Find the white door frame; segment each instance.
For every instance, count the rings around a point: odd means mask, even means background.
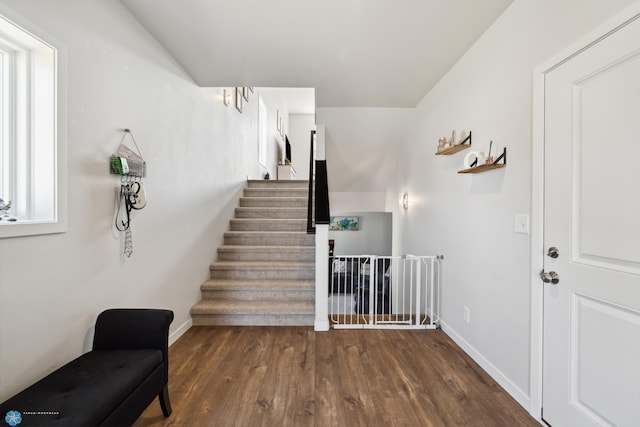
[[[531,293],[530,392],[530,402],[529,413],[540,421],[542,408],[543,356],[543,287],[539,274],[543,267],[544,235],[544,84],[546,74],[623,26],[636,19],[640,19],[640,0],[627,8],[617,15],[583,37],[573,44],[534,69],[533,74],[533,105],[532,128],[532,209],[531,260],[530,283]]]

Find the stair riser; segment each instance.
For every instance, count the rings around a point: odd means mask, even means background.
[[[286,208],[291,207],[300,207],[304,208],[307,207],[307,197],[303,198],[299,197],[295,198],[276,198],[256,197],[248,198],[244,197],[239,199],[239,203],[240,207],[282,207]]]
[[[307,208],[297,208],[281,209],[260,207],[262,208],[237,208],[235,212],[235,217],[244,219],[253,218],[262,218],[285,219],[301,219],[306,220],[307,216]]]
[[[292,235],[282,233],[284,234],[262,235],[253,235],[249,234],[243,235],[226,235],[224,240],[226,245],[244,245],[293,246],[310,246],[315,248],[315,236],[302,233]]]
[[[265,252],[261,251],[242,250],[234,251],[218,251],[218,261],[272,261],[307,262],[313,262],[315,259],[315,248],[311,247],[307,248],[301,248],[296,250],[276,251]]]
[[[276,188],[265,188],[261,189],[245,188],[244,191],[244,197],[251,197],[291,197],[308,198],[308,190],[304,189],[300,189],[286,188],[282,189]]]
[[[311,289],[302,289],[298,290],[294,289],[280,289],[250,290],[252,289],[240,290],[225,289],[223,290],[205,290],[201,291],[202,295],[202,299],[206,300],[215,299],[227,299],[253,301],[258,300],[281,301],[279,300],[315,301],[315,290]]]
[[[230,230],[233,231],[306,231],[307,225],[307,220],[289,219],[232,219],[230,222]]]
[[[308,181],[304,180],[250,180],[248,183],[248,188],[287,188],[308,189]]]
[[[314,326],[315,314],[287,315],[279,315],[275,314],[273,315],[192,315],[194,326],[211,326],[216,325],[239,326]]]
[[[240,270],[236,269],[230,270],[219,270],[211,269],[210,274],[211,279],[227,279],[254,280],[258,279],[275,280],[279,279],[286,280],[305,280],[314,279],[315,274],[313,269],[298,270],[260,269]]]

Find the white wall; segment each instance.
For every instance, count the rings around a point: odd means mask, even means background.
[[[385,196],[385,192],[352,192],[336,191],[329,193],[330,205],[331,212],[349,211],[370,212],[386,212]],[[332,180],[330,176],[328,180]]]
[[[387,208],[395,211],[394,240],[399,252],[422,254],[444,254],[443,327],[524,405],[528,405],[529,388],[530,292],[529,277],[531,252],[529,235],[513,233],[513,214],[530,213],[531,182],[532,72],[534,67],[629,4],[628,0],[603,1],[597,0],[516,0],[483,36],[417,106],[395,182],[387,191]],[[473,149],[487,149],[489,140],[508,148],[508,166],[504,169],[476,175],[458,175],[465,153],[449,156],[435,156],[438,138],[453,131],[473,130]],[[405,191],[410,193],[409,211],[398,212],[398,196]],[[470,308],[470,324],[463,320],[463,306]]]
[[[258,176],[256,140],[257,127],[250,127],[251,117],[256,117],[257,97],[245,104],[244,114],[222,104],[222,89],[199,89],[176,63],[117,1],[81,0],[52,1],[26,0],[5,0],[1,6],[5,12],[7,5],[65,44],[68,60],[69,228],[65,234],[0,239],[0,402],[90,348],[93,325],[97,314],[108,307],[164,307],[176,312],[170,333],[182,332],[190,323],[189,308],[200,299],[199,285],[208,278],[208,264],[216,258],[216,251],[247,175]],[[134,253],[130,259],[122,257],[122,240],[112,229],[114,190],[120,180],[108,173],[108,158],[120,144],[120,128],[130,127],[148,164],[148,176],[145,180],[149,206],[136,214],[132,225]]]
[[[257,88],[257,92],[262,99],[267,110],[268,119],[267,120],[267,162],[268,169],[271,179],[277,179],[277,164],[284,161],[285,153],[285,144],[284,137],[280,135],[277,126],[277,115],[283,116],[282,123],[286,134],[289,127],[289,114],[285,98],[281,88]]]
[[[297,174],[295,179],[305,180],[309,179],[310,140],[310,132],[315,129],[315,114],[289,114],[289,129],[288,137],[292,147],[292,164]]]
[[[341,192],[354,193],[361,192],[370,193],[383,192],[387,189],[389,178],[395,174],[396,163],[413,110],[408,108],[317,108],[316,113],[316,122],[326,126],[326,151],[329,186],[330,192]]]
[[[332,212],[332,216],[355,216],[359,217],[360,230],[354,231],[329,231],[329,239],[334,239],[335,243],[334,250],[334,255],[376,255],[387,256],[392,254],[392,213],[373,212]]]

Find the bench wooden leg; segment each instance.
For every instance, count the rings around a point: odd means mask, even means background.
[[[162,411],[164,416],[167,417],[171,414],[172,410],[169,397],[168,390],[168,385],[165,385],[162,390],[158,395]]]

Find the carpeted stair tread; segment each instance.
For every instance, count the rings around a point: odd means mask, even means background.
[[[307,197],[241,197],[239,203],[241,207],[307,207]]]
[[[315,246],[315,236],[307,234],[306,232],[298,231],[293,232],[287,231],[229,231],[224,233],[224,237],[225,245],[262,245],[277,246],[281,245],[288,246]]]
[[[248,180],[248,188],[303,188],[308,189],[309,181],[307,180]]]
[[[268,280],[258,280],[254,279],[238,280],[211,279],[201,284],[201,290],[237,289],[301,289],[306,290],[315,288],[313,280],[280,280],[276,279]]]
[[[303,219],[306,221],[307,215],[307,208],[303,207],[237,207],[235,210],[236,218],[262,218]]]
[[[264,235],[268,236],[275,235],[281,235],[302,236],[306,236],[315,237],[310,235],[303,231],[282,231],[278,230],[274,231],[251,231],[235,230],[231,230],[224,233],[226,237],[226,235]]]
[[[235,300],[202,300],[193,306],[191,310],[191,314],[232,314],[236,315],[257,314],[307,314],[314,313],[315,307],[314,302],[310,301],[269,301],[261,300],[257,301]]]
[[[309,262],[315,260],[315,247],[309,246],[261,245],[225,245],[218,248],[218,261],[289,261],[287,262],[302,261]]]
[[[276,262],[260,261],[216,261],[210,265],[210,270],[231,270],[240,269],[253,270],[251,269],[260,270],[266,269],[287,270],[298,270],[302,269],[307,270],[315,270],[315,262],[287,262],[280,261]]]
[[[230,231],[293,231],[297,230],[306,232],[307,223],[307,219],[299,219],[295,218],[291,219],[267,218],[235,218],[230,221]]]
[[[259,251],[263,252],[280,251],[287,251],[314,250],[313,246],[287,245],[223,245],[218,248],[218,252],[231,252],[240,250]]]
[[[276,188],[245,188],[243,193],[245,197],[291,197],[308,198],[308,190],[304,188],[285,188],[280,187]]]

